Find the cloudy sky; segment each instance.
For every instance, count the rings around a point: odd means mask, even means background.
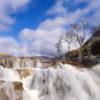
[[[0,52],[5,53],[7,53],[19,56],[23,56],[42,55],[51,55],[55,52],[55,48],[54,44],[57,42],[58,38],[61,34],[66,32],[67,28],[70,24],[77,23],[83,19],[85,19],[89,25],[90,24],[91,26],[95,26],[95,27],[100,25],[100,0],[0,0]],[[75,47],[75,46],[76,45],[72,46]]]

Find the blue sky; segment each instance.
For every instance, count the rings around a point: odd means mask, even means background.
[[[16,23],[12,26],[10,30],[6,31],[2,30],[4,31],[0,32],[0,35],[10,35],[16,37],[21,30],[22,29],[26,27],[36,29],[38,27],[39,23],[40,23],[48,17],[45,13],[52,5],[53,7],[54,1],[55,0],[49,0],[51,1],[47,0],[31,0],[27,7],[26,9],[25,7],[25,11],[14,13],[13,12],[10,16],[16,19]]]
[[[0,52],[7,53],[15,55],[23,55],[21,56],[28,55],[45,55],[52,54],[55,52],[54,47],[55,49],[54,45],[57,41],[59,36],[67,31],[67,27],[71,24],[80,22],[80,21],[85,19],[87,23],[91,26],[95,26],[96,27],[100,25],[100,1],[98,0],[6,0],[0,0],[0,46]],[[78,45],[74,46],[72,44],[72,48],[76,48],[77,46]]]

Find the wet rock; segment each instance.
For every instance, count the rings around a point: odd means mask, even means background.
[[[14,100],[15,99],[14,88],[13,84],[9,82],[3,82],[2,80],[1,84],[2,83],[0,86],[0,100]]]
[[[23,100],[23,95],[22,94],[24,90],[23,87],[23,83],[15,81],[13,83],[15,91],[15,100]]]
[[[33,74],[33,69],[16,69],[16,70],[20,75],[21,79],[25,78]]]
[[[24,83],[15,81],[13,82],[12,82],[14,86],[14,89],[17,91],[23,91],[23,84]]]
[[[6,82],[2,80],[0,80],[0,100],[23,100],[23,84],[20,82],[15,81],[13,82]]]

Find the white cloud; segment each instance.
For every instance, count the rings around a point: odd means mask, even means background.
[[[66,7],[65,9],[63,5],[64,1],[65,0],[62,0],[62,2],[58,0],[55,5],[48,10],[48,13],[51,14],[56,14],[56,13],[58,14],[55,18],[51,19],[47,19],[41,23],[40,24],[36,30],[27,28],[23,29],[20,33],[20,37],[22,41],[25,41],[30,42],[31,40],[31,43],[27,45],[29,45],[29,53],[31,52],[35,52],[37,54],[42,54],[47,55],[48,53],[50,54],[54,54],[55,52],[55,44],[58,40],[59,36],[67,31],[66,27],[64,27],[70,25],[68,24],[76,23],[80,18],[84,16],[84,14],[87,14],[89,10],[87,8],[83,9],[78,9],[74,12],[67,12],[67,9],[65,12]],[[75,41],[74,43],[72,43],[71,49],[74,49],[78,47],[78,45]],[[59,8],[63,8],[62,10],[58,10],[56,9],[61,9]],[[63,17],[62,15],[63,13]]]
[[[91,12],[93,9],[93,13],[90,17],[89,15],[87,19],[88,23],[90,23],[90,25],[96,26],[94,27],[100,26],[100,0],[94,0],[96,1],[92,0],[89,5],[88,8]]]
[[[100,26],[100,12],[96,12],[93,16],[89,17],[88,18],[88,22],[92,25],[96,27]],[[97,20],[94,20],[95,19]]]
[[[20,36],[18,36],[22,38],[21,39],[23,42],[24,40],[27,41],[25,40],[30,41],[34,39],[35,39],[36,36],[33,36],[37,34],[34,34],[34,30],[26,28],[22,30],[21,29]]]
[[[56,1],[55,5],[48,10],[47,14],[51,14],[55,15],[60,14],[57,16],[61,15],[59,16],[66,16],[66,20],[71,21],[73,24],[76,20],[76,22],[81,19],[85,17],[86,19],[86,14],[87,16],[90,12],[94,12],[95,13],[90,16],[88,16],[90,17],[86,20],[91,19],[91,22],[93,20],[97,22],[98,22],[99,26],[100,25],[100,21],[98,19],[100,15],[100,0],[73,0],[73,2],[72,2],[69,0],[56,0]],[[70,6],[76,6],[78,4],[82,3],[83,2],[87,3],[87,6],[86,7],[82,9],[81,7],[81,10],[79,6],[75,11],[70,12],[72,11],[69,11],[69,7],[71,3],[72,5]],[[94,24],[98,24],[96,23],[90,23],[95,26]],[[69,22],[68,24],[70,24]]]
[[[11,6],[11,7],[13,10],[17,10],[17,9],[25,7],[29,2],[31,0],[10,0],[9,2]]]
[[[89,1],[84,0],[80,1],[81,0],[74,0],[74,4],[75,2],[79,3],[82,2],[86,2],[90,4],[86,7],[82,9],[78,8],[73,12],[69,12],[67,8],[68,7],[64,7],[64,3],[69,3],[70,1],[71,0],[64,1],[66,0],[60,0],[62,1],[57,0],[55,5],[48,10],[47,14],[53,14],[55,16],[57,13],[57,16],[52,19],[47,19],[41,23],[40,24],[36,30],[30,29],[24,29],[20,32],[20,36],[22,40],[27,41],[31,40],[32,41],[32,45],[29,47],[35,47],[37,52],[40,53],[45,54],[51,51],[53,52],[55,51],[55,47],[54,45],[57,41],[59,37],[62,33],[65,33],[67,29],[66,28],[65,26],[68,26],[70,24],[75,23],[82,19],[83,17],[83,20],[85,16],[91,11],[95,8],[95,9],[99,9],[99,6],[95,6],[100,4],[94,4],[94,1],[93,0],[91,1],[87,0]],[[95,20],[99,19],[99,12],[97,15],[95,12],[96,16],[91,16],[90,20],[94,19],[94,21],[95,23],[91,23],[96,25],[96,22]],[[78,43],[74,42],[73,41],[71,48],[71,49],[75,49],[75,48],[79,47]],[[64,46],[64,50],[66,51],[66,49]],[[32,48],[30,51],[33,52],[34,50],[32,51]],[[89,34],[87,34],[88,36],[89,38]]]
[[[0,37],[0,52],[5,53],[11,53],[13,51],[14,52],[18,44],[17,43],[13,38],[9,37]]]
[[[100,7],[100,3],[99,0],[95,0],[95,3],[94,0],[74,0],[74,5],[75,3],[86,2],[90,4],[86,7],[82,9],[78,8],[73,12],[69,12],[67,7],[64,6],[64,3],[68,3],[71,1],[69,0],[68,0],[65,2],[65,0],[56,0],[56,1],[55,5],[48,10],[47,14],[52,15],[54,15],[54,18],[48,18],[44,21],[40,23],[37,29],[33,29],[27,28],[22,29],[20,33],[19,32],[19,37],[21,41],[21,43],[17,43],[17,41],[13,40],[10,39],[10,40],[6,38],[8,40],[5,42],[10,41],[11,41],[10,46],[8,43],[9,50],[7,50],[8,52],[19,55],[42,55],[40,54],[45,55],[52,54],[52,56],[55,52],[55,45],[54,45],[58,40],[59,36],[67,31],[66,27],[70,25],[69,24],[75,23],[82,19],[86,18],[87,21],[89,21],[89,24],[97,26],[98,25],[100,25],[100,15],[99,11]],[[9,15],[9,14],[4,13],[3,16],[6,15],[5,19],[7,18],[11,24],[15,22],[14,21]],[[23,7],[24,4],[22,3],[19,5],[14,2],[13,5],[16,5],[14,9],[13,6],[11,6],[16,12],[17,8]],[[75,41],[71,47],[73,49],[74,49],[78,47],[78,43],[77,46]],[[95,11],[94,12],[91,16],[87,16],[91,11]],[[5,48],[5,45],[1,45],[2,43],[0,45],[3,48]],[[20,2],[23,2],[23,0],[19,0]],[[3,27],[1,23],[0,26],[1,27]],[[1,16],[2,20],[4,17]],[[7,22],[4,19],[5,23]],[[89,37],[89,34],[86,35]],[[64,46],[64,50],[66,49]],[[1,6],[0,8],[1,10]],[[10,20],[11,18],[11,22]]]
[[[54,6],[50,8],[47,12],[47,14],[56,14],[54,13],[58,14],[62,14],[66,13],[66,10],[63,5],[64,1],[65,0],[56,0],[56,2]]]
[[[0,0],[0,30],[4,30],[2,29],[7,30],[9,26],[15,23],[15,19],[10,16],[11,13],[18,11],[18,10],[23,8],[24,7],[28,4],[30,0]]]
[[[19,37],[20,35],[21,40],[23,41],[27,41],[29,46],[29,53],[33,53],[45,55],[54,55],[56,51],[55,45],[58,40],[59,36],[64,33],[66,32],[66,28],[64,27],[67,23],[68,22],[69,24],[69,20],[66,20],[66,17],[57,17],[54,19],[48,19],[44,21],[40,24],[36,30],[34,30],[26,28],[21,31]]]
[[[17,40],[16,40],[12,37],[0,37],[0,53],[13,55],[18,56],[25,56],[23,55],[28,56],[29,55],[28,52],[28,46],[26,44],[22,43],[18,43]]]

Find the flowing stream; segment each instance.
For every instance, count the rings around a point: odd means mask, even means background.
[[[3,84],[0,83],[0,95],[1,96],[4,96],[2,95],[1,95],[2,91],[1,87],[6,87],[2,89],[4,89],[6,93],[8,98],[2,99],[4,97],[1,97],[0,96],[0,100],[100,100],[100,65],[97,65],[90,69],[84,68],[77,68],[74,66],[73,66],[66,64],[65,65],[61,64],[55,69],[51,67],[50,68],[42,69],[44,68],[32,68],[32,70],[34,69],[33,74],[26,76],[28,77],[22,78],[21,78],[20,74],[15,69],[11,69],[3,68],[1,65],[0,70],[0,80],[7,81]],[[14,92],[15,91],[13,87],[9,82],[13,82],[14,81],[18,81],[23,83],[23,89],[24,89],[22,93],[23,99],[16,99]]]

